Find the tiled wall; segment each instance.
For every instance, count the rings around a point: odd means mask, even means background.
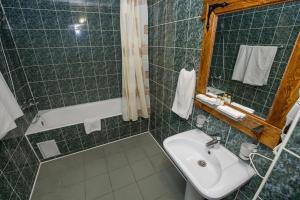
[[[37,171],[39,164],[38,160],[30,146],[24,134],[29,125],[28,121],[31,121],[32,117],[37,111],[34,109],[26,109],[24,112],[25,115],[16,121],[17,128],[9,132],[5,137],[0,140],[0,200],[27,200],[29,197]],[[4,45],[11,45],[10,51],[6,49],[5,54],[8,60],[9,68],[7,66],[5,60],[3,48],[0,48],[0,70],[12,91],[11,79],[9,77],[9,71],[11,72],[13,81],[16,91],[18,102],[21,103],[33,97],[31,97],[28,85],[26,81],[23,69],[20,63],[13,43],[8,44],[9,40],[5,40],[4,37],[9,38],[10,34],[6,24],[2,24],[1,29],[1,39]]]
[[[259,196],[264,200],[271,199],[299,199],[300,195],[300,158],[299,160],[300,154],[300,123],[299,121],[286,147],[288,151],[284,150],[281,155],[272,172],[271,175],[262,191]]]
[[[48,131],[42,132],[36,134],[28,135],[29,140],[35,150],[41,161],[45,161],[44,160],[36,144],[48,140],[55,140],[61,153],[60,157],[61,156],[65,155],[90,148],[130,136],[132,136],[144,132],[148,131],[148,120],[144,119],[140,119],[134,122],[124,122],[121,115],[115,117],[107,118],[101,120],[101,131],[96,131],[86,135],[83,124],[74,125]],[[53,159],[52,157],[48,159]]]
[[[2,0],[6,15],[12,29],[14,42],[16,42],[17,50],[21,58],[21,63],[24,67],[35,98],[39,102],[38,107],[40,110],[102,100],[121,96],[120,88],[121,82],[121,62],[119,16],[119,0],[107,0],[99,1],[95,0],[75,1],[33,0],[26,1],[16,0]],[[5,50],[11,50],[9,45]]]
[[[256,113],[261,116],[266,117],[270,109],[276,92],[278,88],[295,42],[297,35],[300,30],[300,17],[299,13],[300,7],[300,2],[293,2],[269,6],[231,14],[227,14],[219,17],[216,41],[213,54],[212,69],[209,82],[209,85],[225,91],[231,95],[234,101],[255,109]],[[236,81],[232,81],[231,79],[240,45],[267,45],[280,47],[278,50],[272,66],[267,85],[263,86],[253,86]],[[225,78],[223,70],[223,54],[224,60]]]
[[[150,72],[151,113],[150,126],[150,131],[160,144],[167,137],[175,134],[181,132],[195,128],[196,116],[200,114],[208,117],[209,121],[202,130],[209,134],[220,134],[222,137],[222,144],[236,155],[238,154],[241,143],[246,142],[254,142],[254,140],[232,127],[201,110],[194,108],[192,115],[187,121],[180,118],[175,114],[171,110],[179,72],[182,68],[186,67],[187,69],[198,68],[199,60],[199,55],[201,51],[200,46],[202,34],[202,24],[200,20],[200,16],[202,11],[202,0],[191,0],[187,1],[179,0],[154,0],[148,1],[149,7],[149,32],[150,36],[149,40]],[[226,198],[229,200],[237,199],[244,200],[250,200],[254,195],[262,179],[256,176],[238,191]],[[271,163],[264,159],[256,158],[255,162],[258,169],[263,175],[266,171]],[[259,152],[269,157],[273,157],[272,151],[264,146],[260,144],[258,148]]]

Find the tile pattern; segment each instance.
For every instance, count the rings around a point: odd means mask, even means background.
[[[148,120],[141,118],[137,121],[133,122],[127,122],[123,121],[122,116],[116,116],[111,118],[101,119],[101,131],[96,131],[90,134],[86,134],[84,128],[84,124],[79,124],[51,130],[29,135],[27,136],[30,142],[41,161],[45,161],[42,156],[38,148],[37,143],[49,140],[55,140],[62,155],[56,157],[63,156],[72,153],[87,149],[103,144],[117,140],[127,137],[135,135],[148,131]],[[52,157],[47,160],[53,159]]]
[[[278,88],[298,34],[300,30],[300,2],[298,1],[258,8],[226,15],[220,16],[218,23],[216,39],[213,56],[211,73],[209,81],[209,85],[225,91],[232,96],[234,101],[255,109],[257,114],[265,118],[269,111]],[[266,45],[282,47],[278,49],[276,56],[273,63],[267,85],[263,86],[251,86],[231,79],[240,45]],[[224,64],[224,72],[223,69],[223,62]]]
[[[151,109],[150,130],[152,134],[160,144],[167,137],[175,134],[181,132],[195,128],[196,117],[200,114],[205,116],[209,119],[209,123],[206,123],[202,130],[209,134],[219,134],[222,138],[222,144],[224,145],[235,154],[238,155],[241,143],[246,142],[252,142],[255,140],[251,138],[223,122],[217,119],[205,112],[194,107],[192,115],[188,120],[183,120],[171,111],[172,104],[177,83],[178,74],[181,69],[185,67],[189,69],[193,68],[197,69],[199,62],[200,45],[202,36],[202,25],[200,18],[203,2],[200,0],[193,0],[185,1],[177,0],[173,1],[169,0],[160,0],[158,1],[148,1],[149,7],[149,38],[150,44],[149,48],[150,64],[150,81]],[[251,199],[255,193],[261,181],[260,177],[255,177],[237,192],[236,192],[225,199]],[[254,162],[261,173],[266,172],[270,163],[262,159],[257,158]],[[263,145],[259,145],[259,152],[272,158],[272,152]]]
[[[59,200],[65,199],[80,200],[93,200],[97,199],[102,200],[146,200],[163,199],[182,200],[184,196],[185,186],[185,181],[171,163],[163,152],[156,143],[149,133],[147,133],[99,147],[60,159],[48,162],[42,164],[34,191],[32,200],[54,199]]]
[[[17,51],[20,56],[21,64],[24,68],[34,96],[39,103],[38,107],[40,110],[102,100],[121,96],[121,61],[119,15],[119,0],[113,0],[97,1],[92,0],[82,1],[75,1],[33,0],[28,1],[18,0],[3,0],[2,2],[13,33],[13,38],[17,47]],[[6,45],[4,50],[11,51],[11,47]]]
[[[24,134],[32,118],[36,114],[36,109],[33,108],[24,110],[24,116],[16,120],[17,127],[9,132],[5,137],[0,140],[0,200],[28,200],[35,179],[39,164],[38,160],[30,146]],[[0,50],[0,71],[13,92],[12,84],[9,73],[12,75],[12,80],[14,84],[18,101],[20,105],[25,101],[27,101],[32,98],[30,94],[28,84],[27,85],[23,69],[21,65],[13,43],[11,43],[11,50],[3,50],[2,46]],[[6,46],[8,41],[3,38],[6,34],[9,38],[11,36],[6,24],[2,24],[1,31],[1,43]],[[5,61],[5,55],[8,62],[8,66]]]

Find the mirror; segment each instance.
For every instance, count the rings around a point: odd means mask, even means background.
[[[296,38],[290,38],[294,27],[293,23],[287,20],[281,19],[280,15],[280,8],[270,10],[270,7],[262,7],[262,8],[225,14],[218,16],[218,21],[212,58],[209,79],[207,88],[214,93],[230,95],[232,101],[254,110],[254,114],[265,119],[270,111],[275,95],[278,89],[288,62]],[[242,59],[248,59],[257,58],[261,56],[254,57],[258,46],[271,47],[275,48],[266,48],[262,59],[259,68],[264,64],[269,71],[269,75],[265,70],[256,70],[253,62],[245,66],[248,61]],[[286,9],[282,11],[282,16],[288,16],[292,9]],[[264,83],[261,83],[259,79],[260,74],[256,73],[265,73]],[[265,57],[267,56],[271,57],[275,54],[270,53],[270,49],[276,50],[274,59]],[[251,54],[252,58],[247,57],[246,53]],[[238,59],[238,55],[242,55],[243,57]],[[240,47],[243,52],[239,54]],[[254,79],[252,82],[248,80]],[[256,71],[251,73],[251,70]],[[235,71],[235,76],[232,75]]]
[[[300,39],[299,26],[295,26],[297,16],[294,12],[293,1],[287,2],[284,0],[242,0],[238,1],[234,0],[204,0],[203,14],[202,18],[205,23],[197,85],[196,90],[195,106],[206,111],[215,117],[227,123],[233,127],[250,136],[255,138],[260,142],[273,149],[280,140],[280,135],[285,124],[286,116],[290,109],[299,97],[300,83],[300,70],[299,66],[300,54]],[[250,55],[254,52],[257,57],[257,46],[266,46],[274,56],[267,56],[272,58],[267,67],[263,73],[252,73],[257,70],[251,70],[248,75],[248,69],[254,69],[248,66],[258,66],[251,61],[242,65],[238,62],[239,66],[245,66],[241,73],[236,73],[236,63],[242,45],[244,54]],[[212,93],[226,93],[232,96],[232,100],[240,105],[256,110],[252,115],[243,109],[228,103],[221,107],[220,100],[207,98],[212,95],[207,94],[207,90],[213,88]],[[259,84],[254,84],[249,77],[259,78]],[[230,110],[235,113],[233,115],[227,114]],[[237,80],[236,76],[237,74],[243,74]],[[234,117],[236,113],[240,113],[238,117]],[[270,52],[266,51],[262,55]],[[210,106],[209,102],[215,106]]]

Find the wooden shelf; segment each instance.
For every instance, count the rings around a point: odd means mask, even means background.
[[[278,128],[255,116],[250,114],[246,114],[246,118],[241,121],[236,121],[226,116],[215,109],[208,106],[202,103],[197,100],[193,101],[197,107],[204,110],[212,115],[217,118],[227,123],[237,129],[252,137],[257,138],[258,141],[262,143],[271,148],[273,148],[278,144],[280,139],[281,129]],[[265,126],[264,127],[264,131],[259,135],[257,135],[251,130],[254,128],[261,125]]]

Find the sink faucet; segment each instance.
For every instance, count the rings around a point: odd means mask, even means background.
[[[212,136],[212,140],[210,140],[210,141],[206,143],[206,147],[211,148],[215,146],[215,144],[219,144],[221,140],[221,137],[219,136]]]

